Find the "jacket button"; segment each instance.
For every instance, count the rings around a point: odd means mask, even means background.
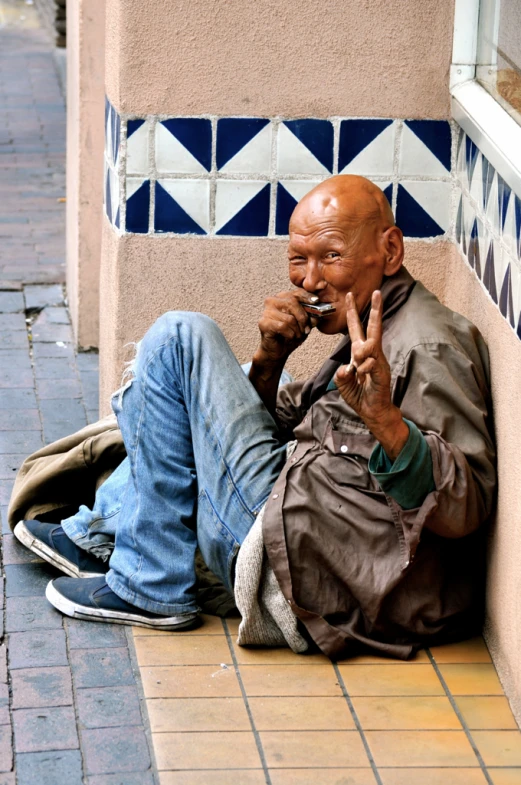
[[[343,453],[347,453],[348,451],[348,447],[346,445],[342,445],[340,448],[340,451]]]
[[[278,498],[278,494],[274,494],[272,497],[273,499],[277,499]]]

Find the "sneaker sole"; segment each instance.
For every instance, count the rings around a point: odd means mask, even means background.
[[[71,562],[65,557],[59,554],[33,535],[25,526],[24,522],[20,521],[15,527],[13,532],[17,539],[27,548],[32,552],[36,554],[68,576],[77,578],[98,577],[105,575],[105,573],[98,573],[81,571],[75,564]]]
[[[49,581],[46,588],[46,598],[54,607],[65,615],[73,618],[126,625],[137,626],[168,631],[176,631],[192,629],[200,624],[200,620],[197,614],[188,620],[173,621],[179,617],[168,617],[153,619],[138,615],[98,608],[93,608],[77,604],[60,594],[53,585],[53,581]]]

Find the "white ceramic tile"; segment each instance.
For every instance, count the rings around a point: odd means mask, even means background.
[[[265,181],[237,181],[219,180],[216,185],[215,220],[215,232],[219,231],[223,227],[267,185]]]
[[[509,254],[513,259],[517,258],[517,243],[516,230],[515,207],[515,196],[513,192],[511,192],[504,224],[502,232],[502,238]]]
[[[451,196],[451,183],[442,181],[405,181],[401,183],[409,193],[436,222],[446,232],[450,224]]]
[[[109,110],[107,114],[107,118],[105,126],[105,155],[108,162],[112,163],[112,108],[113,107],[109,106]]]
[[[382,132],[359,153],[350,162],[340,173],[345,174],[375,175],[390,176],[393,172],[394,149],[395,135],[395,122],[385,128]]]
[[[486,212],[486,218],[495,231],[499,234],[501,233],[500,228],[499,208],[498,197],[498,176],[496,171],[495,173],[492,182],[489,195]]]
[[[147,178],[141,177],[126,177],[126,200],[130,199],[136,192]]]
[[[210,218],[209,214],[210,184],[209,180],[167,179],[157,180],[161,185],[179,205],[205,232],[209,231]]]
[[[331,176],[329,171],[293,133],[282,123],[278,127],[277,152],[277,169],[279,175],[296,174],[313,174],[318,175]]]
[[[494,253],[495,275],[496,288],[498,300],[498,303],[501,293],[501,291],[505,275],[510,260],[507,253],[501,247],[500,243],[496,240],[490,239],[494,244]]]
[[[111,188],[111,199],[112,219],[113,224],[119,207],[120,196],[119,189],[119,177],[116,171],[111,167],[109,171],[110,172]]]
[[[127,138],[127,151],[126,170],[128,174],[136,174],[144,176],[148,176],[149,172],[149,125],[145,121],[138,129],[133,132],[131,136]]]
[[[317,185],[322,181],[320,180],[281,180],[280,182],[292,197],[298,202]]]
[[[269,175],[271,171],[272,127],[271,123],[269,123],[245,145],[225,164],[221,167],[220,172],[227,174],[260,174]]]
[[[449,173],[440,161],[408,126],[405,123],[403,126],[400,149],[399,174],[403,176],[418,176],[447,177]]]
[[[456,174],[463,188],[469,189],[469,185],[466,164],[466,151],[465,134],[461,130],[460,135],[459,144],[457,152],[456,167]]]
[[[477,210],[481,212],[483,204],[483,181],[482,158],[482,154],[478,153],[476,162],[470,185],[470,193],[477,207]]]
[[[155,153],[156,167],[158,172],[197,174],[208,174],[206,169],[178,139],[170,133],[170,132],[162,123],[157,122],[155,132]]]
[[[513,312],[516,329],[519,322],[521,310],[521,270],[515,262],[511,266],[512,297]]]

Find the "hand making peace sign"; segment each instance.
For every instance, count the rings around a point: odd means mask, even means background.
[[[380,442],[391,459],[395,459],[407,441],[409,431],[399,409],[391,402],[391,370],[382,347],[382,321],[383,305],[381,291],[373,291],[366,337],[363,329],[352,292],[346,295],[347,315],[347,325],[352,344],[351,363],[340,367],[335,376],[335,381],[340,393],[346,402],[361,418],[373,434]]]

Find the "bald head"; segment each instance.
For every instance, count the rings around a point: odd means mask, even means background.
[[[357,230],[370,226],[384,232],[394,224],[394,218],[388,200],[380,188],[364,177],[352,175],[337,175],[319,184],[298,203],[291,217],[289,231],[293,232],[322,220],[337,224],[341,228],[358,234]]]

